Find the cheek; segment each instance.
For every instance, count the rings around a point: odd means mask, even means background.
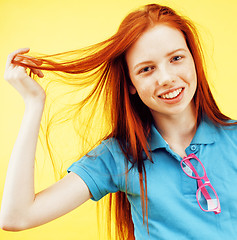
[[[197,84],[197,76],[195,68],[194,67],[193,71],[190,71],[189,76],[190,81],[190,85],[192,85],[194,89],[195,90],[196,90]]]
[[[197,82],[197,78],[196,71],[194,64],[192,62],[188,64],[181,69],[180,74],[183,80],[188,84],[194,86],[192,87],[196,87]]]
[[[188,84],[195,86],[196,86],[197,81],[196,72],[192,71],[188,71],[186,74],[186,78],[185,76],[187,83],[188,81]]]
[[[143,82],[143,83],[138,85],[137,87],[137,91],[140,97],[143,98],[141,97],[146,97],[152,95],[153,91],[152,92],[153,87],[152,89],[151,83],[150,85],[149,82]]]
[[[135,78],[135,80],[133,77],[132,82],[132,83],[134,87],[140,96],[141,95],[145,94],[150,91],[151,85],[152,84],[150,84],[148,79],[139,78]]]
[[[196,91],[197,87],[197,77],[195,69],[189,69],[191,70],[187,72],[186,75],[186,83],[187,83],[189,87],[189,91],[190,97],[194,98],[193,97]]]

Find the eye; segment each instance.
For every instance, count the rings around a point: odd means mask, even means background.
[[[151,71],[156,67],[150,66],[152,67],[148,66],[150,67],[146,66],[148,67],[143,68],[139,71],[139,75],[141,73],[146,73]]]
[[[175,62],[180,60],[184,57],[180,56],[176,56],[172,58],[171,61],[171,62]]]

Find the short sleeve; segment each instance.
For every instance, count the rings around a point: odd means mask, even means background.
[[[114,158],[107,147],[102,143],[97,147],[79,160],[75,162],[67,169],[68,173],[73,172],[79,175],[88,187],[93,197],[90,199],[97,201],[107,194],[112,193],[119,191],[118,182],[118,173],[116,163]]]

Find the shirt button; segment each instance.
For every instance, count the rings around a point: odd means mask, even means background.
[[[198,148],[194,145],[192,145],[190,149],[192,150],[190,151],[194,151]]]

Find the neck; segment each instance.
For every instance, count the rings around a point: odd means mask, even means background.
[[[196,130],[196,124],[195,109],[194,107],[186,110],[185,113],[173,115],[169,115],[155,114],[154,112],[153,116],[156,127],[164,139],[170,146],[173,150],[175,149],[179,149],[179,152],[183,152],[182,155],[184,155],[185,150],[190,144],[195,134]]]

